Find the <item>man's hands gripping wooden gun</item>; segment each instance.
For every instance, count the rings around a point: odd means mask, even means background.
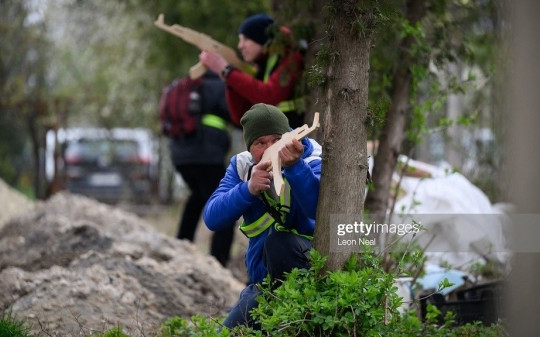
[[[303,144],[297,139],[293,138],[283,145],[283,147],[278,151],[273,153],[274,158],[262,160],[253,167],[248,186],[251,194],[256,195],[271,188],[275,170],[271,170],[274,168],[281,170],[281,167],[289,167],[295,164],[303,156]],[[279,165],[272,165],[273,160],[279,162]],[[275,173],[278,179],[282,176],[280,171],[279,174]]]
[[[312,126],[308,127],[306,124],[300,127],[282,135],[281,139],[271,146],[266,149],[259,163],[253,167],[252,176],[256,173],[257,177],[256,183],[258,188],[257,191],[268,190],[271,186],[273,180],[273,186],[277,195],[283,194],[284,183],[281,171],[283,167],[288,167],[294,165],[301,157],[303,153],[303,146],[300,141],[312,132],[319,128],[319,113],[314,113],[314,120]],[[266,170],[266,174],[256,172]]]
[[[154,22],[155,26],[172,34],[197,47],[202,51],[207,50],[215,52],[219,54],[230,64],[236,68],[248,73],[252,73],[252,68],[246,63],[239,59],[234,49],[231,48],[213,39],[207,35],[196,31],[192,29],[175,24],[169,26],[164,23],[164,14],[159,14],[158,19]],[[197,78],[203,75],[207,68],[200,62],[190,68],[190,78]]]

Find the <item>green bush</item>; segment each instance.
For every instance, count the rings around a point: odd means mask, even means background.
[[[175,317],[163,324],[162,334],[167,337],[180,336],[372,336],[406,337],[419,336],[448,337],[494,337],[503,335],[501,325],[485,326],[479,323],[455,326],[452,315],[447,313],[443,325],[438,325],[440,311],[434,306],[428,305],[425,322],[419,319],[413,310],[401,315],[396,311],[401,304],[401,299],[397,296],[394,284],[394,275],[383,270],[380,260],[372,254],[367,253],[350,259],[342,271],[321,273],[325,260],[316,251],[312,251],[312,267],[308,270],[293,270],[280,287],[271,292],[268,279],[262,286],[262,295],[258,298],[259,306],[251,313],[261,323],[262,331],[255,331],[246,327],[238,327],[230,330],[220,327],[220,321],[195,315],[190,322]],[[443,288],[449,283],[442,283]]]
[[[378,262],[370,255],[363,255],[360,262],[354,256],[350,259],[342,271],[328,273],[324,275],[319,272],[325,260],[313,250],[312,257],[312,268],[308,270],[293,270],[282,285],[273,292],[266,290],[260,298],[260,306],[254,310],[254,316],[259,319],[263,328],[269,335],[296,336],[300,334],[312,336],[351,336],[355,335],[372,336],[386,335],[388,325],[383,323],[391,321],[401,303],[394,286],[394,277],[388,273],[381,272]]]
[[[115,328],[111,329],[104,334],[103,337],[129,337],[129,335],[125,334],[120,326]]]
[[[164,323],[162,325],[160,333],[162,337],[173,337],[180,336],[184,337],[191,336],[218,337],[216,336],[224,337],[231,336],[230,330],[224,329],[221,330],[221,320],[219,321],[202,316],[197,315],[191,317],[191,322],[190,322],[178,317],[171,318]]]

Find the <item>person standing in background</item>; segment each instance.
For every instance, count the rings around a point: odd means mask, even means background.
[[[290,30],[286,27],[279,27],[279,38],[276,37],[277,29],[272,18],[266,14],[256,14],[243,21],[239,28],[239,38],[238,47],[245,62],[254,64],[256,72],[254,76],[243,72],[233,67],[220,55],[211,51],[202,51],[199,56],[199,60],[209,69],[220,75],[222,79],[226,84],[226,94],[231,120],[238,126],[244,113],[256,103],[263,103],[276,106],[286,115],[292,128],[296,128],[304,124],[303,99],[298,96],[297,86],[302,76],[304,65],[304,55],[293,43]]]
[[[216,73],[208,71],[204,74],[202,83],[198,90],[198,97],[191,97],[197,107],[198,127],[194,133],[170,139],[169,146],[172,162],[176,170],[182,177],[191,191],[180,219],[177,239],[186,239],[193,242],[204,205],[218,185],[225,172],[225,162],[230,149],[230,138],[227,128],[227,124],[230,120],[225,97],[225,86]],[[231,226],[221,231],[216,231],[212,236],[210,252],[223,266],[227,265],[234,236],[235,226]]]

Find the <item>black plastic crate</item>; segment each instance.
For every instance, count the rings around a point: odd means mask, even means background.
[[[502,288],[502,282],[495,282],[487,284],[479,285],[457,291],[455,293],[456,300],[446,300],[444,296],[440,294],[434,294],[425,298],[426,293],[420,295],[421,300],[420,305],[421,316],[424,321],[427,311],[427,304],[430,303],[437,307],[442,312],[439,321],[441,325],[447,312],[452,312],[454,315],[455,325],[462,325],[477,321],[486,325],[490,325],[499,321],[500,315]]]

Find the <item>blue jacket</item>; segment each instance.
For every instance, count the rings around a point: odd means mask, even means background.
[[[207,202],[203,214],[204,221],[209,229],[215,231],[225,229],[241,217],[249,224],[257,220],[267,210],[259,197],[251,195],[248,189],[247,174],[249,167],[254,164],[250,153],[246,151],[232,157],[224,178],[221,181],[218,187]],[[321,146],[315,141],[305,137],[302,141],[304,152],[302,159],[292,166],[282,170],[283,174],[291,188],[291,209],[284,222],[287,227],[296,229],[300,234],[313,235],[318,198],[321,167]],[[260,283],[268,273],[262,260],[264,242],[271,228],[264,232],[256,237],[250,238],[248,247],[245,255],[246,265],[251,282]]]

